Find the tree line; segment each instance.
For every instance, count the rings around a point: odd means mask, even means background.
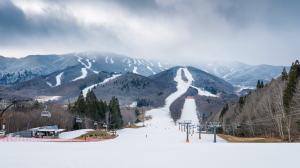
[[[110,128],[113,128],[112,124],[115,124],[115,128],[122,128],[123,124],[122,117],[119,104],[119,99],[114,96],[113,96],[108,104],[107,105],[106,101],[102,101],[102,99],[98,100],[93,90],[88,90],[87,94],[85,99],[82,91],[81,91],[76,102],[75,102],[74,106],[68,105],[68,110],[72,113],[78,116],[85,116],[90,118],[96,122],[99,122],[108,124]],[[82,128],[82,124],[74,122],[74,129],[78,129]]]
[[[238,130],[234,129],[229,134],[237,136],[253,136],[272,137],[283,139],[281,140],[291,142],[300,140],[300,108],[299,104],[300,100],[300,65],[297,59],[292,65],[288,73],[284,67],[281,75],[278,79],[274,79],[268,84],[264,85],[263,81],[258,81],[257,85],[257,89],[253,92],[250,91],[247,95],[240,97],[238,102],[229,106],[227,105],[221,110],[215,118],[218,118],[222,125],[224,134],[227,128],[235,128],[239,123],[243,128]]]

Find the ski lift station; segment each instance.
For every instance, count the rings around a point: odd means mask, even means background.
[[[27,130],[14,133],[11,133],[7,136],[16,137],[27,137],[44,138],[59,138],[59,134],[65,130],[66,129],[58,129],[57,125],[53,125],[55,126],[46,126],[42,127],[34,128]]]

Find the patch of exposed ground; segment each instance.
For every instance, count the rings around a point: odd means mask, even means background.
[[[229,142],[246,143],[282,143],[283,141],[279,139],[271,138],[267,138],[255,137],[251,138],[239,137],[235,137],[230,135],[220,134],[216,134],[220,137],[225,140]]]
[[[84,138],[89,139],[99,138],[104,139],[110,139],[114,137],[108,133],[109,132],[98,130],[95,131],[90,131],[85,134],[82,135],[76,138],[77,139],[86,139]]]

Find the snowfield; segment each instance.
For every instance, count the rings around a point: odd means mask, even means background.
[[[299,158],[300,143],[261,144],[257,143],[226,143],[226,141],[217,136],[217,143],[213,143],[213,135],[209,134],[202,134],[202,139],[198,139],[198,132],[189,136],[190,143],[186,143],[186,132],[179,131],[179,127],[175,125],[169,114],[169,108],[172,102],[184,93],[190,87],[190,83],[184,82],[181,77],[181,70],[185,68],[181,68],[177,71],[177,75],[174,79],[177,83],[177,91],[167,97],[165,106],[159,109],[154,109],[146,111],[146,115],[151,115],[152,119],[144,122],[145,127],[139,128],[128,128],[117,131],[119,137],[115,139],[98,142],[74,142],[70,143],[48,142],[7,142],[0,143],[1,150],[6,152],[0,152],[0,156],[3,160],[0,167],[8,167],[12,168],[25,167],[37,168],[42,167],[49,168],[58,167],[62,168],[73,167],[87,168],[96,167],[114,167],[163,168],[179,168],[186,167],[190,168],[207,167],[244,168],[268,168],[297,167]],[[182,119],[191,120],[195,125],[197,121],[195,101],[192,99],[186,99],[183,110]],[[76,137],[80,134],[84,134],[87,130],[80,130],[70,132],[62,133],[61,137],[67,138]],[[143,125],[142,122],[136,125]]]

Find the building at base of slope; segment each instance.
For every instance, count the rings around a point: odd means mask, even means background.
[[[58,129],[57,125],[53,125],[55,126],[47,126],[34,128],[27,130],[14,133],[7,134],[9,135],[7,136],[14,137],[27,137],[44,138],[59,138],[59,134],[65,130],[66,129]]]

